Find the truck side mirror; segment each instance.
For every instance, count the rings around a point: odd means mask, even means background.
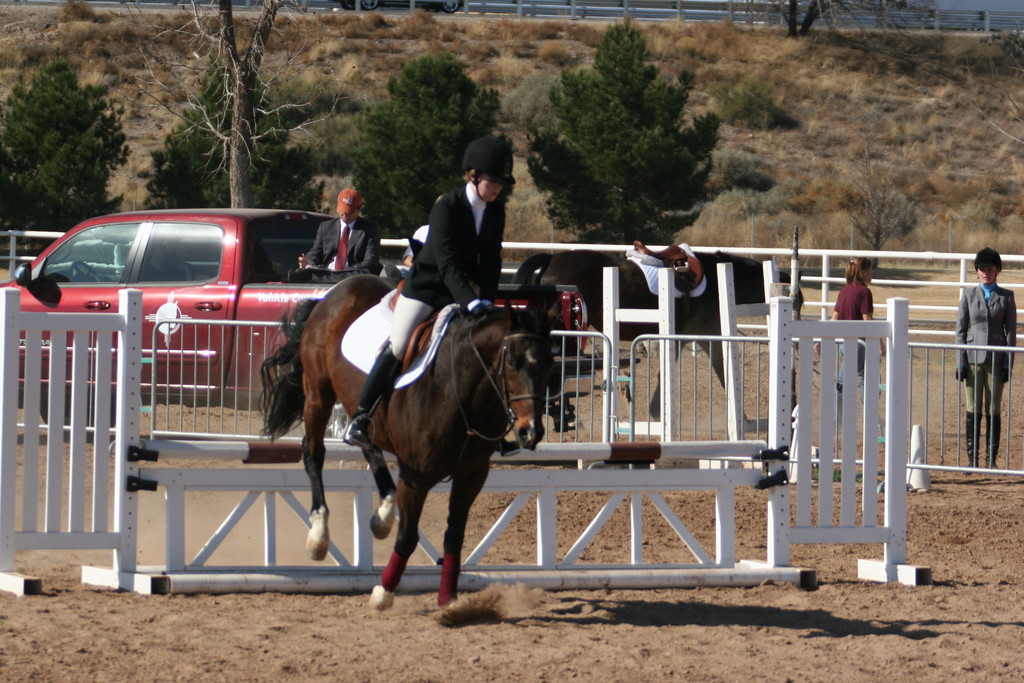
[[[22,263],[16,267],[14,277],[15,283],[23,287],[28,286],[32,280],[31,264],[27,263]]]

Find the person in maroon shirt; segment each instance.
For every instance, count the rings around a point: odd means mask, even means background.
[[[846,284],[839,294],[832,315],[831,320],[869,321],[873,319],[873,297],[869,285],[872,279],[873,267],[870,259],[865,257],[854,257],[849,261],[845,273]],[[860,384],[863,383],[865,357],[865,340],[858,340],[857,368]],[[843,380],[843,373],[841,365],[836,388],[842,392]],[[884,355],[886,346],[882,343],[880,352]]]

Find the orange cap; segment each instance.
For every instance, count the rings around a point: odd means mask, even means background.
[[[338,203],[340,204],[344,203],[358,210],[363,204],[363,199],[359,192],[350,188],[348,188],[341,191],[338,196]]]

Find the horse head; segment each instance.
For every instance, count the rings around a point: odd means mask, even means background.
[[[556,305],[546,312],[535,308],[515,310],[507,305],[504,311],[504,330],[496,363],[492,366],[495,379],[506,408],[509,420],[509,430],[520,448],[534,449],[544,435],[543,419],[546,406],[546,391],[553,362],[550,334],[552,323],[560,308]]]

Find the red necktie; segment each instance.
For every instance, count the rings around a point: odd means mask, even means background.
[[[335,270],[342,270],[346,267],[349,235],[349,230],[344,223],[342,223],[340,232],[341,232],[338,251],[335,262]]]

